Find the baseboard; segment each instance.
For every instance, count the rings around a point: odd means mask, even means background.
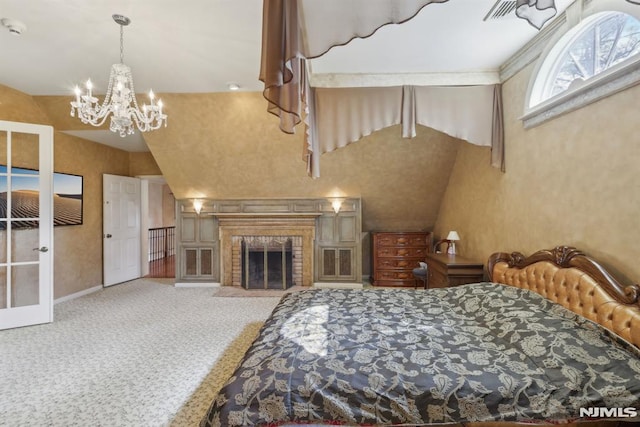
[[[314,282],[313,286],[314,288],[335,289],[361,289],[364,287],[362,283],[355,283],[333,282]]]
[[[59,298],[54,300],[54,305],[63,302],[75,299],[79,297],[93,293],[99,291],[103,289],[103,285],[99,285],[91,288],[68,295]]]
[[[177,282],[173,285],[176,287],[183,288],[216,288],[221,286],[221,284],[220,283],[210,282]]]

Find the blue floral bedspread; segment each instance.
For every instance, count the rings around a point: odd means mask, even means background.
[[[389,425],[488,421],[513,421],[572,420],[580,417],[580,407],[636,408],[640,407],[640,351],[599,326],[530,291],[491,283],[481,283],[444,289],[419,290],[405,289],[311,290],[287,294],[280,302],[234,373],[212,404],[200,426],[230,426],[300,424]]]

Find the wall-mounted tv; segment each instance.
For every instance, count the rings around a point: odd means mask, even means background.
[[[11,175],[12,192],[11,196],[12,208],[12,229],[34,228],[38,226],[36,221],[28,219],[38,218],[39,206],[39,179],[37,170],[12,167]],[[54,226],[75,225],[81,225],[83,221],[83,176],[54,172],[53,176],[54,218]],[[6,229],[7,207],[7,194],[8,182],[7,169],[6,165],[0,165],[0,229]],[[24,222],[18,218],[25,218]]]

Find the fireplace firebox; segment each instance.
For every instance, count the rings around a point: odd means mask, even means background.
[[[241,284],[246,289],[286,289],[293,285],[293,262],[292,239],[275,238],[271,236],[246,236],[241,241]]]

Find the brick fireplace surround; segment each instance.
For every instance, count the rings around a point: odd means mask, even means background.
[[[221,257],[222,259],[221,286],[241,286],[240,240],[245,236],[286,236],[294,238],[294,242],[299,242],[293,247],[294,259],[294,282],[298,285],[313,286],[313,276],[314,244],[316,229],[316,217],[320,214],[300,213],[284,213],[280,214],[268,213],[217,213],[213,215],[218,216]]]

